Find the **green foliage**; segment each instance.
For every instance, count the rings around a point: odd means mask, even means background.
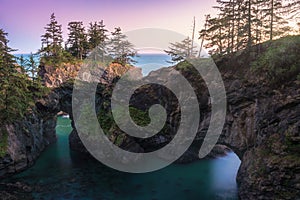
[[[109,134],[109,132],[112,127],[116,127],[116,125],[112,114],[110,110],[101,109],[99,113],[98,114],[98,120],[102,128],[106,134]],[[150,123],[150,119],[148,115],[148,113],[136,108],[130,106],[129,109],[130,114],[133,121],[139,126],[145,126],[149,124]],[[120,114],[123,112],[119,112],[117,109],[115,118],[120,118],[125,117]]]
[[[0,31],[0,90],[0,125],[13,122],[16,120],[20,119],[27,113],[29,108],[34,105],[34,98],[39,97],[43,95],[45,91],[40,82],[27,74],[23,67],[17,65],[13,55],[9,53],[13,50],[7,46],[8,41],[6,37],[8,35],[1,28]],[[22,62],[23,64],[30,63],[23,59]],[[31,64],[34,64],[30,58]]]
[[[41,36],[42,38],[42,47],[39,52],[41,55],[41,63],[52,64],[58,65],[66,60],[68,57],[65,51],[62,46],[63,39],[62,34],[62,25],[59,25],[53,12],[50,18],[50,22],[45,28],[45,34]]]
[[[113,117],[111,113],[112,112],[107,112],[103,110],[99,110],[101,111],[98,114],[98,120],[100,124],[101,127],[105,133],[109,133],[108,132],[113,125],[114,124]]]
[[[74,57],[68,52],[64,50],[63,50],[54,56],[53,55],[47,56],[42,56],[40,60],[40,64],[43,65],[47,65],[55,67],[53,68],[58,68],[64,65],[62,64],[65,63],[73,63],[77,62],[77,59]]]
[[[249,49],[252,45],[259,44],[265,41],[279,38],[288,35],[293,31],[288,22],[289,18],[288,17],[290,13],[294,11],[295,15],[292,16],[296,19],[297,14],[299,18],[300,12],[296,11],[299,7],[299,0],[291,4],[297,5],[296,7],[288,5],[292,1],[274,0],[248,0],[244,1],[232,0],[217,0],[218,6],[214,6],[218,11],[216,16],[207,15],[204,28],[199,32],[200,36],[200,39],[208,41],[204,46],[208,49],[211,55],[215,54],[220,55],[230,54],[243,49]]]
[[[134,63],[133,57],[137,54],[136,50],[134,48],[133,44],[132,44],[127,40],[127,36],[122,33],[120,27],[114,29],[116,30],[110,34],[112,34],[112,37],[110,41],[109,42],[109,55],[113,58],[113,62],[120,63],[118,64],[124,65],[132,63]]]
[[[170,45],[169,50],[165,50],[166,53],[172,57],[172,61],[175,63],[186,59],[189,58],[196,57],[197,51],[195,50],[196,46],[193,46],[192,48],[193,42],[188,36],[186,39],[185,39],[180,42],[170,43]]]
[[[68,25],[69,35],[64,49],[62,46],[63,41],[62,34],[62,26],[58,24],[55,16],[53,12],[50,19],[50,23],[45,28],[45,34],[41,36],[42,46],[39,52],[41,56],[40,63],[42,65],[48,65],[56,68],[61,66],[65,63],[73,63],[83,59],[89,55],[89,57],[100,61],[105,64],[115,62],[123,65],[135,63],[133,58],[136,54],[136,51],[131,43],[126,39],[127,37],[121,32],[121,28],[115,28],[115,31],[111,33],[110,39],[107,34],[108,30],[106,30],[103,21],[90,23],[86,32],[82,22],[70,22]]]
[[[2,137],[0,134],[0,158],[6,155],[7,151],[8,139],[8,135],[6,131],[1,130]]]
[[[267,79],[272,83],[279,83],[283,81],[290,80],[295,80],[296,76],[300,73],[300,36],[288,36],[290,37],[283,38],[276,41],[271,42],[267,44],[268,46],[267,50],[259,56],[257,60],[252,65],[252,69],[259,74],[263,76]]]
[[[117,146],[120,146],[123,142],[126,137],[126,135],[124,134],[120,134],[120,136],[119,134],[114,142]]]
[[[102,62],[104,58],[104,55],[107,53],[106,50],[108,36],[107,35],[108,30],[105,29],[105,26],[102,19],[100,22],[96,22],[92,23],[89,24],[88,35],[89,48],[90,50],[94,50],[97,46],[97,50],[99,51],[99,55],[103,56],[102,57]]]
[[[70,52],[71,55],[81,60],[86,57],[86,56],[88,52],[88,47],[87,34],[85,33],[85,29],[83,25],[83,22],[71,22],[68,24],[69,36],[67,43],[67,51]]]
[[[133,121],[139,126],[146,126],[151,122],[149,117],[148,113],[133,107],[129,107],[129,111]]]

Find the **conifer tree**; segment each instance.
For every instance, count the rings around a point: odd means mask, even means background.
[[[105,26],[103,20],[102,20],[99,22],[90,23],[89,25],[88,34],[89,39],[88,39],[90,47],[91,50],[95,48],[100,45],[103,45],[106,41],[108,39],[107,34],[108,30],[104,28],[106,27]]]
[[[203,28],[200,32],[199,30],[199,38],[197,38],[201,40],[200,48],[198,56],[200,59],[202,51],[204,45],[204,41],[207,39],[208,35],[207,33],[208,21],[210,19],[210,15],[205,15],[205,17],[204,30]]]
[[[83,60],[81,59],[85,58],[88,52],[88,45],[87,36],[85,32],[85,29],[83,25],[83,22],[70,22],[68,25],[69,35],[68,33],[67,49],[71,54],[73,56],[77,58]]]
[[[102,21],[98,22],[90,23],[89,26],[88,33],[88,37],[89,47],[90,51],[95,51],[92,53],[97,54],[97,55],[102,62],[104,62],[106,55],[107,57],[108,40],[107,42],[108,37],[107,34],[108,30],[105,29],[105,26],[102,19]]]
[[[46,61],[50,60],[54,62],[59,63],[61,60],[64,52],[63,51],[62,42],[63,44],[62,29],[62,25],[59,25],[53,12],[50,18],[50,22],[45,28],[45,34],[41,36],[42,46],[41,50],[39,52]]]
[[[28,89],[28,78],[17,65],[13,55],[9,53],[13,51],[8,45],[7,33],[0,29],[0,88],[0,123],[4,123],[11,122],[16,119],[22,117],[27,110],[28,106],[32,103],[31,98],[31,94]]]
[[[170,45],[169,50],[165,50],[166,53],[171,56],[173,62],[178,62],[184,60],[188,58],[192,58],[196,57],[197,53],[196,49],[195,51],[196,46],[193,46],[192,48],[192,40],[188,37],[186,38],[180,42],[170,43]]]
[[[37,79],[38,67],[38,66],[34,56],[36,56],[32,53],[31,53],[26,63],[26,68],[25,68],[27,73],[33,82],[34,84]]]
[[[116,30],[110,34],[112,34],[112,37],[109,42],[109,54],[113,59],[113,61],[119,63],[123,65],[128,64],[135,62],[133,59],[133,58],[136,54],[136,50],[134,48],[133,44],[132,44],[127,40],[127,36],[122,33],[120,27],[114,29]]]
[[[288,23],[284,18],[284,4],[283,6],[284,1],[282,0],[266,0],[262,2],[262,7],[263,17],[268,20],[267,21],[265,28],[266,28],[266,34],[269,35],[269,40],[272,40],[281,36],[288,32],[290,29],[288,25]]]
[[[24,70],[27,64],[27,61],[22,54],[21,56],[17,58],[18,62],[18,63],[20,66],[20,68],[21,66]]]
[[[255,45],[267,40],[271,40],[288,34],[291,30],[286,19],[287,12],[295,13],[299,13],[297,9],[294,9],[294,12],[291,11],[293,7],[299,8],[299,0],[291,0],[292,2],[288,6],[283,4],[287,1],[281,0],[217,0],[218,6],[213,7],[218,9],[218,17],[210,17],[206,19],[205,28],[199,32],[200,34],[200,38],[207,40],[205,47],[209,49],[211,54],[217,54],[221,55],[231,53],[242,49],[246,49],[250,50],[251,46]]]

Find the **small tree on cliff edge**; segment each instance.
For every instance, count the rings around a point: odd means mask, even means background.
[[[193,46],[192,48],[193,43],[191,39],[188,37],[186,38],[180,42],[170,43],[170,45],[169,50],[165,50],[166,53],[171,56],[173,64],[184,60],[188,58],[195,58],[197,54],[197,51],[195,50],[196,46]]]
[[[89,50],[92,51],[96,52],[97,55],[100,56],[101,61],[104,63],[105,58],[107,55],[107,42],[108,37],[107,34],[108,30],[105,27],[103,20],[99,21],[101,22],[96,22],[92,23],[92,22],[89,24],[88,35]]]
[[[87,36],[85,32],[85,29],[83,25],[83,22],[70,22],[68,25],[69,34],[68,35],[69,37],[67,43],[67,51],[69,51],[72,55],[73,56],[81,60],[86,57],[88,50],[88,45]]]
[[[123,65],[127,64],[134,63],[133,57],[137,54],[136,50],[134,48],[133,44],[132,44],[127,40],[127,36],[122,33],[120,27],[117,28],[116,27],[114,32],[112,32],[112,37],[109,43],[109,55],[113,58],[113,62],[115,62],[119,63]]]
[[[45,62],[53,64],[57,64],[62,63],[66,56],[66,54],[62,46],[63,41],[62,34],[62,25],[59,25],[53,12],[50,18],[50,22],[45,28],[46,31],[44,35],[40,36],[42,37],[41,42],[42,40],[42,47],[39,52],[41,55],[41,61],[45,61]]]

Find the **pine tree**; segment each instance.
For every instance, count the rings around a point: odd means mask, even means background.
[[[39,51],[43,58],[47,61],[51,60],[52,61],[58,63],[61,61],[64,52],[63,51],[62,45],[63,41],[62,34],[62,25],[59,25],[53,12],[50,18],[50,22],[45,28],[46,32],[45,34],[41,36],[42,46],[41,50]]]
[[[300,0],[288,0],[288,4],[284,6],[285,14],[289,16],[289,18],[288,19],[293,21],[293,22],[297,24],[298,28],[299,29],[295,28],[296,33],[300,34]]]
[[[67,52],[68,50],[71,54],[73,56],[81,60],[86,57],[86,56],[88,52],[88,45],[87,36],[85,32],[85,29],[83,25],[83,22],[70,22],[68,25],[69,34],[68,35],[69,37],[67,43]]]
[[[192,48],[192,40],[188,37],[186,38],[180,42],[170,43],[170,45],[169,50],[165,50],[166,53],[171,56],[172,60],[172,62],[179,62],[184,60],[188,58],[192,58],[196,57],[197,53],[196,49],[195,51],[196,46],[193,46]]]
[[[197,38],[201,40],[201,42],[198,56],[200,59],[202,51],[204,45],[204,41],[208,38],[207,27],[208,29],[208,20],[210,19],[210,15],[205,15],[205,17],[204,30],[203,28],[200,32],[199,30],[199,38]]]
[[[18,64],[19,64],[21,68],[25,69],[26,65],[27,65],[27,61],[22,54],[21,56],[17,58],[18,62]]]
[[[127,40],[127,36],[122,33],[120,27],[114,29],[116,30],[110,34],[112,34],[112,37],[109,42],[109,54],[113,59],[113,61],[119,63],[123,65],[128,64],[130,64],[134,62],[133,57],[137,54],[135,49],[134,48],[133,44],[132,44]]]
[[[205,33],[205,39],[209,42],[203,46],[207,49],[208,49],[210,54],[216,54],[221,55],[225,53],[224,50],[225,49],[224,42],[225,36],[223,30],[224,32],[224,24],[223,26],[224,20],[220,17],[221,16],[212,18],[209,16],[207,20],[207,29],[205,30],[201,30],[200,33]]]
[[[262,7],[263,17],[268,20],[265,21],[267,22],[265,26],[266,30],[266,35],[269,35],[269,40],[273,40],[274,38],[278,38],[286,33],[290,30],[290,26],[289,28],[288,23],[284,18],[284,4],[283,6],[284,1],[282,0],[266,0],[262,2]]]
[[[90,48],[91,50],[95,48],[100,45],[104,44],[108,38],[107,35],[108,30],[104,28],[106,27],[105,26],[103,20],[99,22],[90,23],[89,26],[88,33]]]
[[[0,71],[0,123],[4,124],[5,123],[10,122],[23,116],[27,110],[30,104],[32,103],[31,94],[28,89],[28,77],[21,71],[19,66],[17,65],[13,55],[9,53],[13,51],[8,45],[7,33],[0,29],[0,66],[1,64]]]
[[[107,56],[108,40],[107,42],[108,37],[107,34],[108,30],[105,29],[105,26],[102,19],[102,21],[98,22],[90,23],[89,26],[88,33],[88,37],[89,47],[90,51],[94,51],[92,52],[97,55],[102,62],[104,62],[105,58]]]
[[[33,82],[33,83],[35,82],[37,78],[38,68],[37,62],[35,61],[35,57],[33,56],[36,56],[32,53],[31,53],[26,63],[25,68],[28,75],[29,73],[29,76]]]

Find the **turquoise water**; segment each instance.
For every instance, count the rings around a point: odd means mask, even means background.
[[[204,160],[184,165],[179,165],[173,164],[161,170],[155,172],[143,174],[132,174],[120,172],[109,168],[92,159],[84,157],[76,152],[70,151],[68,144],[68,136],[71,130],[70,119],[58,118],[57,130],[58,142],[48,147],[33,167],[11,178],[10,181],[19,181],[24,182],[34,187],[33,194],[36,199],[73,199],[92,200],[96,199],[115,200],[159,200],[163,199],[182,200],[196,200],[203,199],[207,200],[220,199],[237,199],[237,186],[235,180],[237,170],[239,166],[240,162],[236,155],[232,153],[225,157],[212,160]]]

